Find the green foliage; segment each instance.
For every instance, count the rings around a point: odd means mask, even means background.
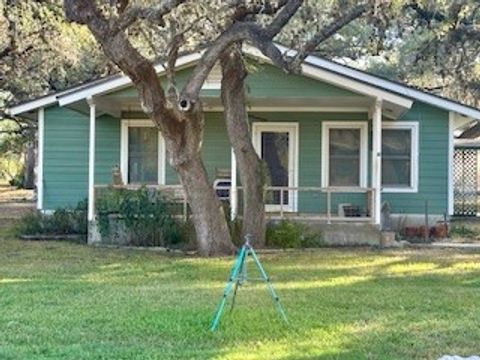
[[[266,245],[270,247],[289,248],[298,248],[317,247],[323,245],[323,238],[321,234],[314,231],[306,225],[296,222],[285,220],[283,220],[278,223],[269,224],[267,228],[266,237]]]
[[[125,229],[128,233],[131,245],[142,246],[168,246],[178,244],[184,241],[184,232],[182,228],[175,219],[169,206],[168,200],[161,195],[160,192],[143,187],[134,191],[130,190],[109,188],[102,194],[98,198],[96,203],[97,209],[99,230],[102,237],[108,237],[112,235],[113,218],[116,222],[124,224]]]
[[[461,225],[456,225],[452,226],[449,232],[450,236],[456,238],[474,238],[478,236],[479,234],[476,230],[470,227],[463,224]]]
[[[12,121],[8,121],[0,121],[0,179],[7,180],[11,185],[16,186],[23,184],[23,176],[24,160],[23,155],[28,137],[23,134],[20,127]]]
[[[87,230],[87,201],[83,201],[78,203],[75,208],[59,208],[51,215],[43,214],[39,212],[29,214],[22,218],[18,226],[17,231],[23,235],[59,235],[82,234],[86,234]]]

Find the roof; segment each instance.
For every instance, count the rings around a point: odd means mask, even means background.
[[[426,103],[445,110],[455,112],[467,117],[480,120],[480,110],[462,103],[423,91],[404,84],[375,75],[310,54],[305,60],[302,66],[303,75],[311,78],[326,79],[333,83],[344,86],[348,81],[361,93],[386,99],[400,106],[411,107],[407,100],[415,100]],[[57,104],[63,106],[84,100],[90,97],[105,94],[131,85],[131,81],[126,75],[117,74],[93,81],[59,92],[36,98],[10,107],[7,111],[12,115],[19,115],[40,108]],[[176,68],[181,68],[195,64],[203,55],[203,50],[177,58]],[[247,55],[269,61],[259,50],[245,45],[244,50]],[[281,45],[277,45],[280,51],[293,55],[296,51]],[[158,75],[162,75],[166,72],[163,64],[159,64],[154,67]]]

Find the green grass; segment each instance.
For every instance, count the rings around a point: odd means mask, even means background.
[[[198,258],[170,257],[149,252],[103,249],[58,242],[21,242],[4,235],[0,242],[0,359],[329,359],[435,359],[446,353],[470,355],[480,352],[480,254],[445,251],[380,251],[360,249],[322,249],[312,252],[293,252],[261,255],[264,265],[270,274],[288,313],[290,324],[287,328],[280,321],[262,284],[251,284],[239,289],[235,311],[224,316],[219,332],[211,333],[208,329],[233,259],[229,258],[202,259]]]

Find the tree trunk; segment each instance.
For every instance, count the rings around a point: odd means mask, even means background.
[[[27,143],[25,151],[24,177],[23,182],[23,187],[26,189],[34,189],[34,184],[35,152],[35,148],[34,143],[35,142],[31,141]]]
[[[200,157],[196,157],[189,160],[176,168],[180,177],[189,203],[193,214],[193,221],[196,232],[197,242],[198,249],[201,255],[206,256],[225,254],[231,254],[235,252],[235,247],[232,243],[223,208],[220,201],[213,190],[212,184],[209,181],[202,161]]]
[[[264,180],[262,163],[253,146],[246,107],[245,85],[244,80],[247,74],[239,48],[231,48],[221,56],[222,76],[222,99],[224,107],[224,115],[226,122],[228,135],[233,148],[236,159],[243,191],[243,214],[242,235],[251,234],[255,246],[260,247],[265,246],[265,236],[266,226],[264,196]]]
[[[90,30],[102,47],[105,53],[132,81],[138,92],[142,109],[160,130],[164,138],[169,162],[179,175],[192,211],[199,252],[203,255],[229,254],[236,250],[232,242],[223,209],[210,182],[201,158],[201,149],[204,126],[204,115],[200,101],[180,102],[175,91],[169,91],[167,97],[157,76],[156,71],[151,61],[146,58],[131,44],[126,35],[125,29],[121,27],[114,27],[115,23],[106,19],[93,0],[85,1],[64,0],[64,5],[67,18],[82,24],[87,24]],[[175,6],[176,2],[167,3],[166,7],[160,6],[168,12]]]
[[[232,254],[236,249],[232,242],[224,211],[222,206],[209,179],[201,157],[201,143],[203,138],[204,122],[204,115],[201,104],[197,104],[193,110],[187,114],[176,112],[170,113],[166,112],[161,115],[163,121],[161,129],[165,140],[169,162],[178,173],[193,215],[193,223],[196,231],[197,245],[201,255],[206,256]]]

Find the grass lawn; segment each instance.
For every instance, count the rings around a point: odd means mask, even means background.
[[[291,324],[287,327],[281,323],[262,284],[251,284],[239,290],[235,311],[226,314],[218,332],[212,333],[208,330],[213,313],[220,298],[233,258],[202,259],[166,256],[149,252],[103,249],[58,242],[21,242],[4,234],[0,240],[0,359],[325,359],[437,359],[441,354],[453,353],[464,355],[480,354],[480,254],[445,251],[380,251],[360,249],[321,249],[317,251],[260,255],[286,308]]]

